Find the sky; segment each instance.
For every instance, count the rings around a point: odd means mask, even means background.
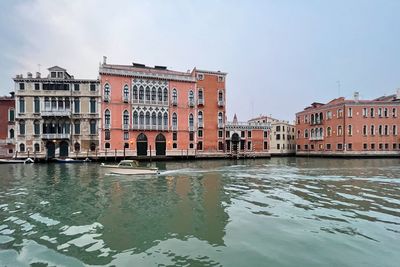
[[[163,65],[174,70],[184,71],[196,68],[227,72],[227,116],[230,121],[236,112],[240,122],[262,114],[285,120],[294,121],[295,114],[313,102],[327,102],[334,98],[341,96],[352,98],[355,91],[359,91],[361,99],[370,99],[395,93],[400,84],[400,0],[337,0],[333,1],[311,0],[242,0],[193,0],[105,1],[87,0],[83,1],[67,0],[1,0],[0,8],[0,95],[6,95],[15,88],[12,79],[17,74],[40,71],[43,75],[47,75],[47,68],[58,64],[77,78],[98,78],[98,68],[103,56],[107,56],[109,64],[130,64],[136,61],[150,66]]]

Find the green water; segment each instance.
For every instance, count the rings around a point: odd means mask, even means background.
[[[105,174],[98,164],[0,165],[0,266],[400,266],[400,159],[378,159],[353,160],[338,159],[276,158],[269,160],[173,162],[156,163],[162,173],[159,177],[145,176],[136,178]]]

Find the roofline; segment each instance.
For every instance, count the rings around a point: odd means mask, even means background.
[[[228,73],[219,71],[215,71],[205,70],[195,69],[196,72],[211,74],[218,75],[222,75],[226,76]]]

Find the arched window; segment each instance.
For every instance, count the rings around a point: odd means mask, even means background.
[[[150,124],[150,113],[151,112],[147,111],[145,117],[145,122],[146,126],[149,126]]]
[[[379,125],[378,128],[378,134],[381,135],[383,134],[383,129],[382,125]]]
[[[218,114],[218,124],[222,125],[223,123],[223,115],[220,111]]]
[[[90,133],[91,135],[95,135],[97,133],[96,120],[92,119],[91,121],[90,119]]]
[[[129,97],[129,89],[128,85],[125,85],[123,89],[123,93],[124,101],[128,101]]]
[[[331,127],[327,127],[327,135],[328,137],[331,136],[332,132]]]
[[[194,92],[191,90],[190,89],[188,96],[189,104],[193,104],[194,102]]]
[[[20,120],[19,123],[19,131],[21,135],[25,135],[25,122],[24,120]]]
[[[109,127],[111,123],[111,115],[109,110],[107,108],[105,111],[105,117],[104,115],[105,121],[106,128],[107,126]]]
[[[152,101],[156,101],[156,89],[157,88],[153,87],[151,93],[151,99]]]
[[[221,101],[222,103],[223,99],[223,92],[220,90],[218,93],[218,101]]]
[[[384,128],[384,135],[389,135],[388,125],[385,125]]]
[[[161,102],[163,101],[163,97],[162,90],[160,87],[158,90],[158,95],[157,93],[158,97],[158,101]]]
[[[36,135],[40,135],[40,124],[39,120],[35,120],[34,123],[34,134]]]
[[[198,121],[199,127],[203,127],[203,112],[202,111],[198,111]]]
[[[139,123],[140,125],[144,125],[144,112],[142,111],[140,111],[139,118]]]
[[[393,135],[397,135],[397,125],[393,125],[392,128],[392,133]]]
[[[177,114],[175,113],[173,113],[172,118],[172,125],[176,130],[177,126]]]
[[[10,129],[9,134],[9,138],[12,139],[15,137],[14,129]]]
[[[178,98],[177,94],[177,90],[174,88],[172,92],[172,99],[173,103],[177,103],[177,96]]]
[[[297,132],[297,138],[299,139],[301,135],[301,131],[299,129]]]
[[[126,109],[123,113],[123,121],[124,127],[128,126],[129,124],[129,113]]]
[[[165,87],[163,91],[164,94],[163,101],[166,102],[168,101],[168,91]]]
[[[306,129],[304,133],[304,138],[308,138],[309,137],[308,133],[308,129]]]
[[[366,136],[367,134],[367,125],[364,125],[363,128],[363,135]]]
[[[134,126],[138,125],[138,113],[139,112],[135,111],[133,113],[133,125],[136,125]]]
[[[37,97],[34,97],[34,111],[35,113],[39,113],[40,111],[40,102],[39,97],[35,96]]]
[[[370,135],[375,135],[375,130],[374,125],[371,125],[370,130]]]
[[[152,126],[156,126],[157,124],[157,120],[156,122],[157,119],[155,110],[154,112],[153,110],[151,118],[151,122]]]
[[[145,91],[146,101],[150,101],[150,88],[148,87],[147,86]]]
[[[134,86],[133,87],[133,99],[136,100],[138,99],[138,90],[136,85]]]
[[[315,119],[314,114],[311,114],[311,124],[314,124],[315,123]]]
[[[63,98],[58,98],[58,110],[63,110],[64,108],[64,103]]]
[[[319,131],[319,137],[323,137],[323,128],[320,128]]]
[[[168,126],[168,114],[166,111],[163,116],[164,127],[167,128]]]
[[[194,117],[192,113],[190,113],[189,116],[189,127],[192,128],[194,127]]]
[[[45,110],[50,110],[51,108],[51,104],[50,99],[49,97],[45,97],[44,100]]]
[[[343,132],[342,126],[338,126],[337,132],[337,136],[342,136]]]
[[[158,112],[158,117],[157,124],[160,128],[162,125],[162,113],[160,112]]]
[[[352,135],[352,125],[348,125],[348,135]]]
[[[110,143],[106,142],[108,143],[105,143],[105,149],[110,149],[111,148]]]
[[[95,151],[96,149],[96,144],[92,142],[90,145],[90,151]]]
[[[110,90],[110,86],[107,82],[104,86],[104,96],[105,100],[109,100],[111,91]]]
[[[34,152],[40,152],[40,144],[39,143],[35,143],[34,146]]]
[[[25,152],[25,146],[22,142],[19,146],[19,151],[21,152]]]
[[[144,90],[143,86],[140,86],[139,91],[139,100],[144,100]]]
[[[315,136],[314,131],[314,129],[311,129],[311,138],[313,138]]]
[[[71,107],[71,102],[69,97],[66,97],[65,100],[65,109],[69,111],[70,111]]]

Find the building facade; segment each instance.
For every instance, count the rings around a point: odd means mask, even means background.
[[[254,118],[248,121],[252,125],[256,125],[266,123],[270,125],[269,143],[270,143],[269,147],[269,151],[272,156],[286,156],[295,155],[296,150],[295,129],[295,125],[289,123],[288,121],[280,120],[267,116],[259,116],[261,117]]]
[[[239,122],[235,113],[235,115],[232,122],[227,122],[225,130],[225,155],[233,157],[269,157],[270,155],[269,151],[270,145],[269,141],[270,139],[270,130],[271,124],[268,122],[253,123],[245,122]]]
[[[59,157],[80,157],[91,154],[97,153],[99,143],[100,105],[101,101],[98,80],[76,79],[64,69],[57,66],[48,69],[49,73],[47,77],[42,77],[39,72],[34,76],[29,72],[26,77],[18,75],[13,79],[15,83],[15,93],[16,109],[15,118],[16,130],[15,141],[16,157],[50,158]]]
[[[100,145],[105,154],[120,156],[197,156],[218,152],[218,129],[223,130],[225,114],[225,79],[226,73],[196,70],[184,72],[170,70],[163,66],[148,67],[142,64],[123,65],[107,64],[105,57],[99,69],[102,99],[101,104],[101,112],[103,119],[101,126]]]
[[[360,100],[356,92],[353,100],[348,100],[342,97],[333,100],[326,104],[319,103],[315,103],[296,114],[296,121],[297,155],[316,155],[339,156],[343,155],[354,156],[400,156],[400,137],[398,133],[398,128],[400,124],[400,119],[398,115],[400,104],[400,89],[396,94],[382,97],[372,100]]]
[[[10,158],[14,156],[15,142],[15,102],[13,94],[9,97],[0,97],[0,158]]]

